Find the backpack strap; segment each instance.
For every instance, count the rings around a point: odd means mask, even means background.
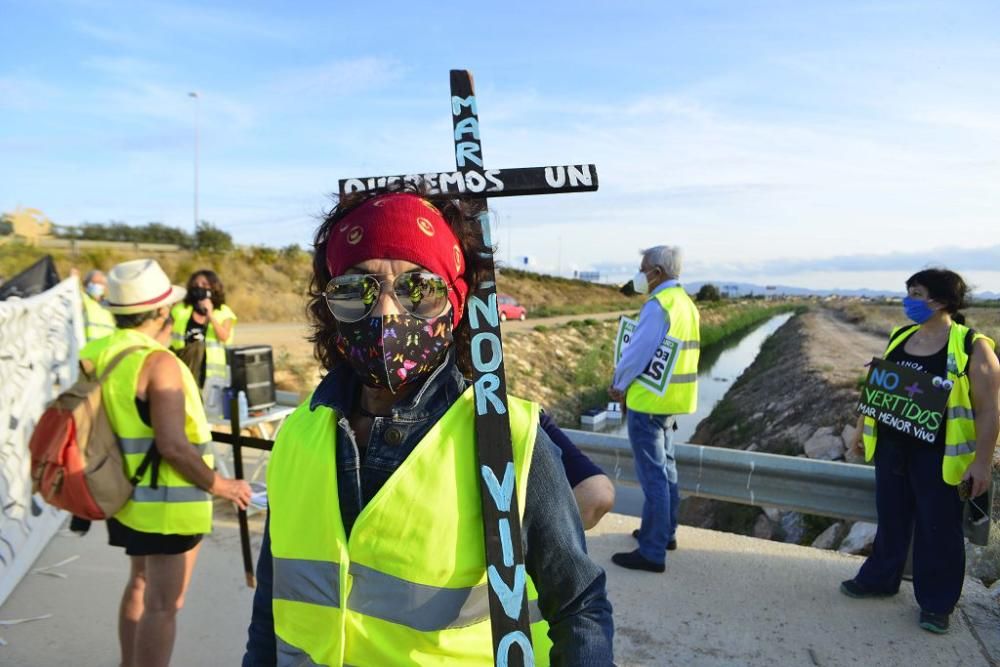
[[[127,356],[131,353],[144,348],[144,346],[130,346],[117,354],[109,363],[101,374],[97,379],[97,383],[103,383],[118,364]]]
[[[967,374],[968,364],[970,363],[973,350],[974,339],[977,333],[975,329],[969,327],[964,338],[964,349],[966,356],[966,362],[965,366],[958,375],[961,376]]]
[[[158,488],[158,472],[160,456],[154,439],[135,473],[129,480],[133,487],[137,486],[139,482],[151,465],[154,467],[153,475],[151,481],[151,488],[155,489]]]
[[[151,444],[135,473],[129,480],[133,487],[137,486],[147,469],[152,465],[154,466],[154,474],[151,485],[154,489],[158,487],[157,480],[158,475],[156,474],[160,457],[154,441]],[[103,383],[114,369],[125,357],[134,352],[146,348],[138,345],[126,348],[113,357],[100,376],[97,380],[99,384]]]

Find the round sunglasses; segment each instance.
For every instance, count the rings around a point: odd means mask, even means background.
[[[324,291],[327,304],[334,317],[340,322],[351,323],[359,321],[370,314],[380,298],[384,284],[391,284],[391,293],[398,304],[405,312],[420,319],[430,319],[444,314],[449,304],[449,286],[443,277],[427,271],[409,271],[397,275],[390,283],[389,276],[370,274],[349,274],[336,277],[329,281]]]

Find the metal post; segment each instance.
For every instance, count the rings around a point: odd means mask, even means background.
[[[199,109],[200,105],[199,102],[200,98],[198,92],[189,92],[188,96],[194,98],[195,102],[195,125],[194,158],[194,194],[193,198],[194,220],[194,227],[196,232],[199,219],[198,203],[199,205]]]

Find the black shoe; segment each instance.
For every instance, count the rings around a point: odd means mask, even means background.
[[[840,591],[849,597],[858,599],[873,598],[881,598],[894,596],[895,592],[889,593],[872,591],[866,588],[854,579],[841,582]]]
[[[921,610],[919,624],[921,628],[936,634],[946,634],[949,630],[949,614],[940,614]]]
[[[642,570],[658,573],[665,572],[665,564],[661,563],[658,564],[648,560],[640,554],[638,550],[630,552],[625,552],[617,553],[612,556],[612,562],[627,569]]]
[[[676,539],[672,539],[668,542],[667,549],[668,551],[672,551],[677,549],[677,543]],[[637,540],[639,539],[639,529],[634,529],[632,532],[632,536]]]

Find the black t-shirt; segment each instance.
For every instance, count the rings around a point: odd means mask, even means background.
[[[185,333],[185,345],[193,342],[204,341],[206,336],[206,328],[208,324],[208,321],[202,324],[197,323],[192,315],[188,321]]]
[[[206,330],[210,323],[210,319],[201,324],[196,322],[193,315],[189,318],[185,332],[185,345],[200,342],[204,343],[206,340]],[[207,355],[202,357],[201,367],[195,375],[199,385],[199,387],[203,386],[206,375]]]
[[[885,359],[920,372],[943,377],[947,376],[947,342],[936,352],[930,355],[922,356],[911,354],[905,351],[906,340],[897,345],[888,355]],[[926,447],[927,446],[943,446],[943,437],[944,425],[938,429],[934,443],[928,443],[911,435],[907,435],[887,427],[881,428],[879,432],[879,438],[887,437],[902,444]]]

